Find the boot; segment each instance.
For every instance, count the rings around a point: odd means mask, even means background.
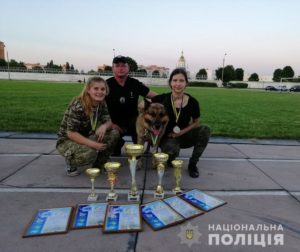
[[[193,178],[195,178],[199,177],[199,172],[197,167],[196,164],[190,163],[189,162],[188,168],[189,176]]]

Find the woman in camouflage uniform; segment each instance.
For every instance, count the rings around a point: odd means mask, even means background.
[[[119,138],[119,134],[118,131],[111,129],[111,121],[106,104],[105,98],[109,92],[109,89],[104,79],[100,77],[93,77],[88,80],[80,96],[74,98],[65,112],[58,134],[58,138],[56,147],[60,154],[65,157],[67,165],[67,176],[75,176],[79,175],[77,168],[84,165],[90,164],[94,167],[102,168],[104,163],[108,161],[109,157],[112,153]]]

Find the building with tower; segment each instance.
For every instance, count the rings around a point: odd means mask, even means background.
[[[5,59],[5,52],[4,47],[5,49],[5,45],[1,40],[0,43],[0,59],[6,60]]]
[[[179,59],[176,67],[179,68],[183,68],[187,70],[185,57],[183,55],[183,49],[181,52],[181,55]]]
[[[181,52],[181,56],[180,56],[176,66],[176,68],[182,68],[186,70],[188,78],[190,78],[190,71],[189,73],[187,65],[186,60],[183,54],[183,49]]]

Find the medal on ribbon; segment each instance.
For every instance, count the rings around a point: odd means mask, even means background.
[[[182,95],[182,99],[179,111],[177,113],[176,105],[175,107],[175,102],[174,102],[171,94],[171,102],[173,110],[175,117],[176,126],[173,128],[173,132],[176,134],[178,134],[181,130],[179,126],[177,125],[178,121],[179,118],[181,113],[183,101],[183,97]]]
[[[99,105],[98,105],[96,110],[95,112],[95,116],[94,113],[90,117],[91,127],[93,132],[95,132],[96,128],[97,128],[98,118],[98,113]]]

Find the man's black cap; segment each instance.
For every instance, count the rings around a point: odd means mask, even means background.
[[[128,63],[127,60],[127,58],[125,56],[119,55],[115,57],[114,56],[113,62],[114,64],[119,63]]]

